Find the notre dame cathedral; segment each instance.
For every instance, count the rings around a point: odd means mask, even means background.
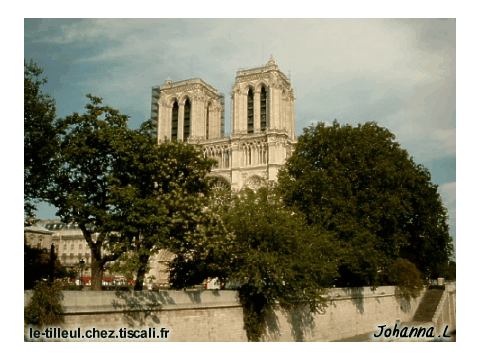
[[[181,81],[173,83],[169,78],[165,84],[152,89],[152,118],[157,124],[157,140],[179,140],[201,146],[205,156],[216,159],[218,163],[209,175],[218,178],[217,184],[235,190],[245,187],[256,188],[267,182],[276,180],[278,171],[292,152],[295,141],[295,133],[294,94],[289,78],[282,73],[272,57],[265,66],[237,72],[235,83],[232,87],[231,98],[232,129],[229,137],[224,136],[225,120],[224,116],[225,106],[224,96],[211,86],[198,78]]]

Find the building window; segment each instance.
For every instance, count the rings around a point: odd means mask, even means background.
[[[184,129],[183,138],[186,142],[190,134],[190,124],[191,106],[190,101],[188,98],[185,102],[184,109]]]
[[[265,131],[267,128],[267,93],[265,87],[261,87],[260,100],[260,115],[261,127],[261,131]]]
[[[178,126],[178,116],[179,110],[178,103],[176,100],[174,104],[173,103],[172,114],[172,126],[171,139],[172,141],[177,140]]]
[[[247,126],[248,124],[247,131],[249,133],[253,133],[254,131],[254,98],[252,89],[249,89],[247,97]]]

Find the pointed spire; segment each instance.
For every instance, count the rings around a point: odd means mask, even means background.
[[[172,82],[171,78],[169,76],[166,81],[166,84],[171,84]]]
[[[277,65],[276,64],[276,63],[274,59],[273,58],[273,54],[272,54],[270,59],[267,64],[267,66]]]

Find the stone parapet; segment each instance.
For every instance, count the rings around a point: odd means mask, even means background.
[[[151,327],[163,327],[171,331],[170,341],[247,341],[243,320],[243,308],[239,302],[237,292],[232,290],[195,291],[145,291],[141,292],[121,291],[116,292],[110,291],[99,292],[85,291],[65,291],[62,303],[66,320],[61,329],[96,329],[117,330],[123,327],[142,330]],[[332,341],[345,339],[377,331],[380,324],[390,327],[399,322],[404,323],[411,321],[424,292],[416,299],[405,300],[397,297],[393,286],[384,286],[373,290],[368,287],[356,288],[332,288],[325,294],[327,305],[323,312],[311,314],[306,306],[300,305],[289,311],[277,307],[267,318],[267,329],[262,341]],[[455,299],[450,296],[449,301],[445,301],[450,316],[455,313]],[[24,291],[24,303],[26,307],[31,297],[31,291]]]

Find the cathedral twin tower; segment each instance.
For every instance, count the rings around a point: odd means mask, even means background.
[[[152,88],[152,118],[157,124],[157,138],[161,141],[165,139],[184,141],[202,147],[205,157],[214,158],[218,163],[209,175],[218,178],[218,185],[237,190],[243,187],[256,188],[269,181],[276,180],[278,171],[292,152],[296,142],[295,137],[294,93],[289,80],[279,69],[272,57],[266,66],[237,72],[236,80],[231,92],[232,131],[229,137],[224,137],[224,96],[201,79],[192,79],[173,83],[169,78],[163,86]]]

